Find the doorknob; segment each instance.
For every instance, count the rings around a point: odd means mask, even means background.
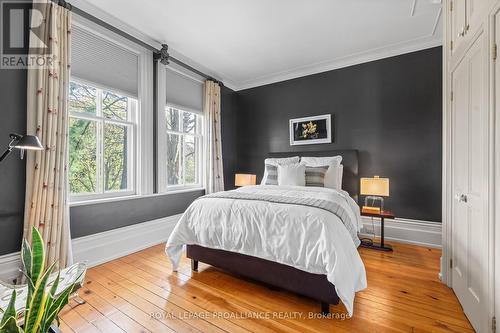
[[[457,202],[462,202],[467,203],[468,197],[467,199],[467,195],[463,194],[456,194],[455,196],[455,200],[459,201]]]

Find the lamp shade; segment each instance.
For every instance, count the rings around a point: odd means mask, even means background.
[[[256,183],[256,175],[252,174],[235,174],[235,186],[240,186],[255,185]]]
[[[17,143],[15,143],[14,148],[18,149],[33,150],[43,150],[44,148],[41,143],[37,136],[27,135],[21,137]]]
[[[389,196],[389,178],[380,178],[379,176],[375,176],[372,178],[361,178],[360,183],[360,194],[362,195],[385,196]]]

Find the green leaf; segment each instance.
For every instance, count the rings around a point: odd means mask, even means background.
[[[55,265],[54,262],[49,268],[41,277],[36,284],[35,287],[26,317],[25,318],[25,324],[24,328],[27,333],[33,333],[38,332],[43,316],[43,315],[46,310],[46,304],[48,295],[45,291],[48,279]]]
[[[14,289],[11,296],[9,303],[4,313],[1,321],[0,322],[0,326],[3,325],[12,317],[16,318],[16,311],[15,307],[16,297],[16,290]]]
[[[32,253],[31,248],[27,240],[23,238],[22,250],[21,257],[22,255],[22,260],[24,268],[24,271],[28,278],[31,278],[31,274],[32,274],[31,270],[32,264]]]
[[[75,289],[75,284],[74,284],[67,287],[58,297],[51,305],[50,308],[47,308],[46,311],[48,313],[44,319],[41,329],[42,333],[48,328],[57,317],[59,313],[65,305],[67,305],[69,301],[69,297]]]
[[[46,311],[44,312],[41,325],[42,329],[41,331],[44,332],[43,328],[48,325],[49,326],[51,325],[50,324],[53,320],[53,318],[48,318],[50,317],[50,313],[55,297],[59,283],[60,277],[60,271],[59,271],[49,292],[46,305]]]
[[[15,317],[9,317],[0,327],[0,333],[23,333],[23,331],[18,325],[17,321]]]
[[[38,280],[44,271],[45,265],[45,248],[43,240],[38,230],[34,226],[32,229],[32,254],[31,273],[31,277],[34,285],[36,285]]]

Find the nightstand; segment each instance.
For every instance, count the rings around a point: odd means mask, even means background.
[[[392,251],[392,246],[384,244],[384,221],[386,218],[393,219],[396,217],[391,211],[385,210],[378,213],[364,211],[362,208],[361,212],[361,216],[380,218],[381,222],[381,240],[379,244],[374,242],[370,243],[366,242],[362,242],[360,246],[366,248],[383,251],[388,251],[386,252]]]

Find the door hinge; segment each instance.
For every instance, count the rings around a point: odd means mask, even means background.
[[[492,326],[492,331],[495,332],[496,332],[496,316],[493,316],[492,319],[492,324],[491,328]]]
[[[498,49],[497,44],[494,44],[492,48],[492,55],[494,62],[497,58],[498,54]]]
[[[453,50],[453,41],[450,41],[450,50]]]
[[[454,268],[453,267],[453,261],[454,260],[450,259],[450,269]]]
[[[454,95],[453,91],[451,91],[450,96],[451,101],[455,100],[454,99]]]
[[[453,1],[450,1],[450,11],[453,11]]]

